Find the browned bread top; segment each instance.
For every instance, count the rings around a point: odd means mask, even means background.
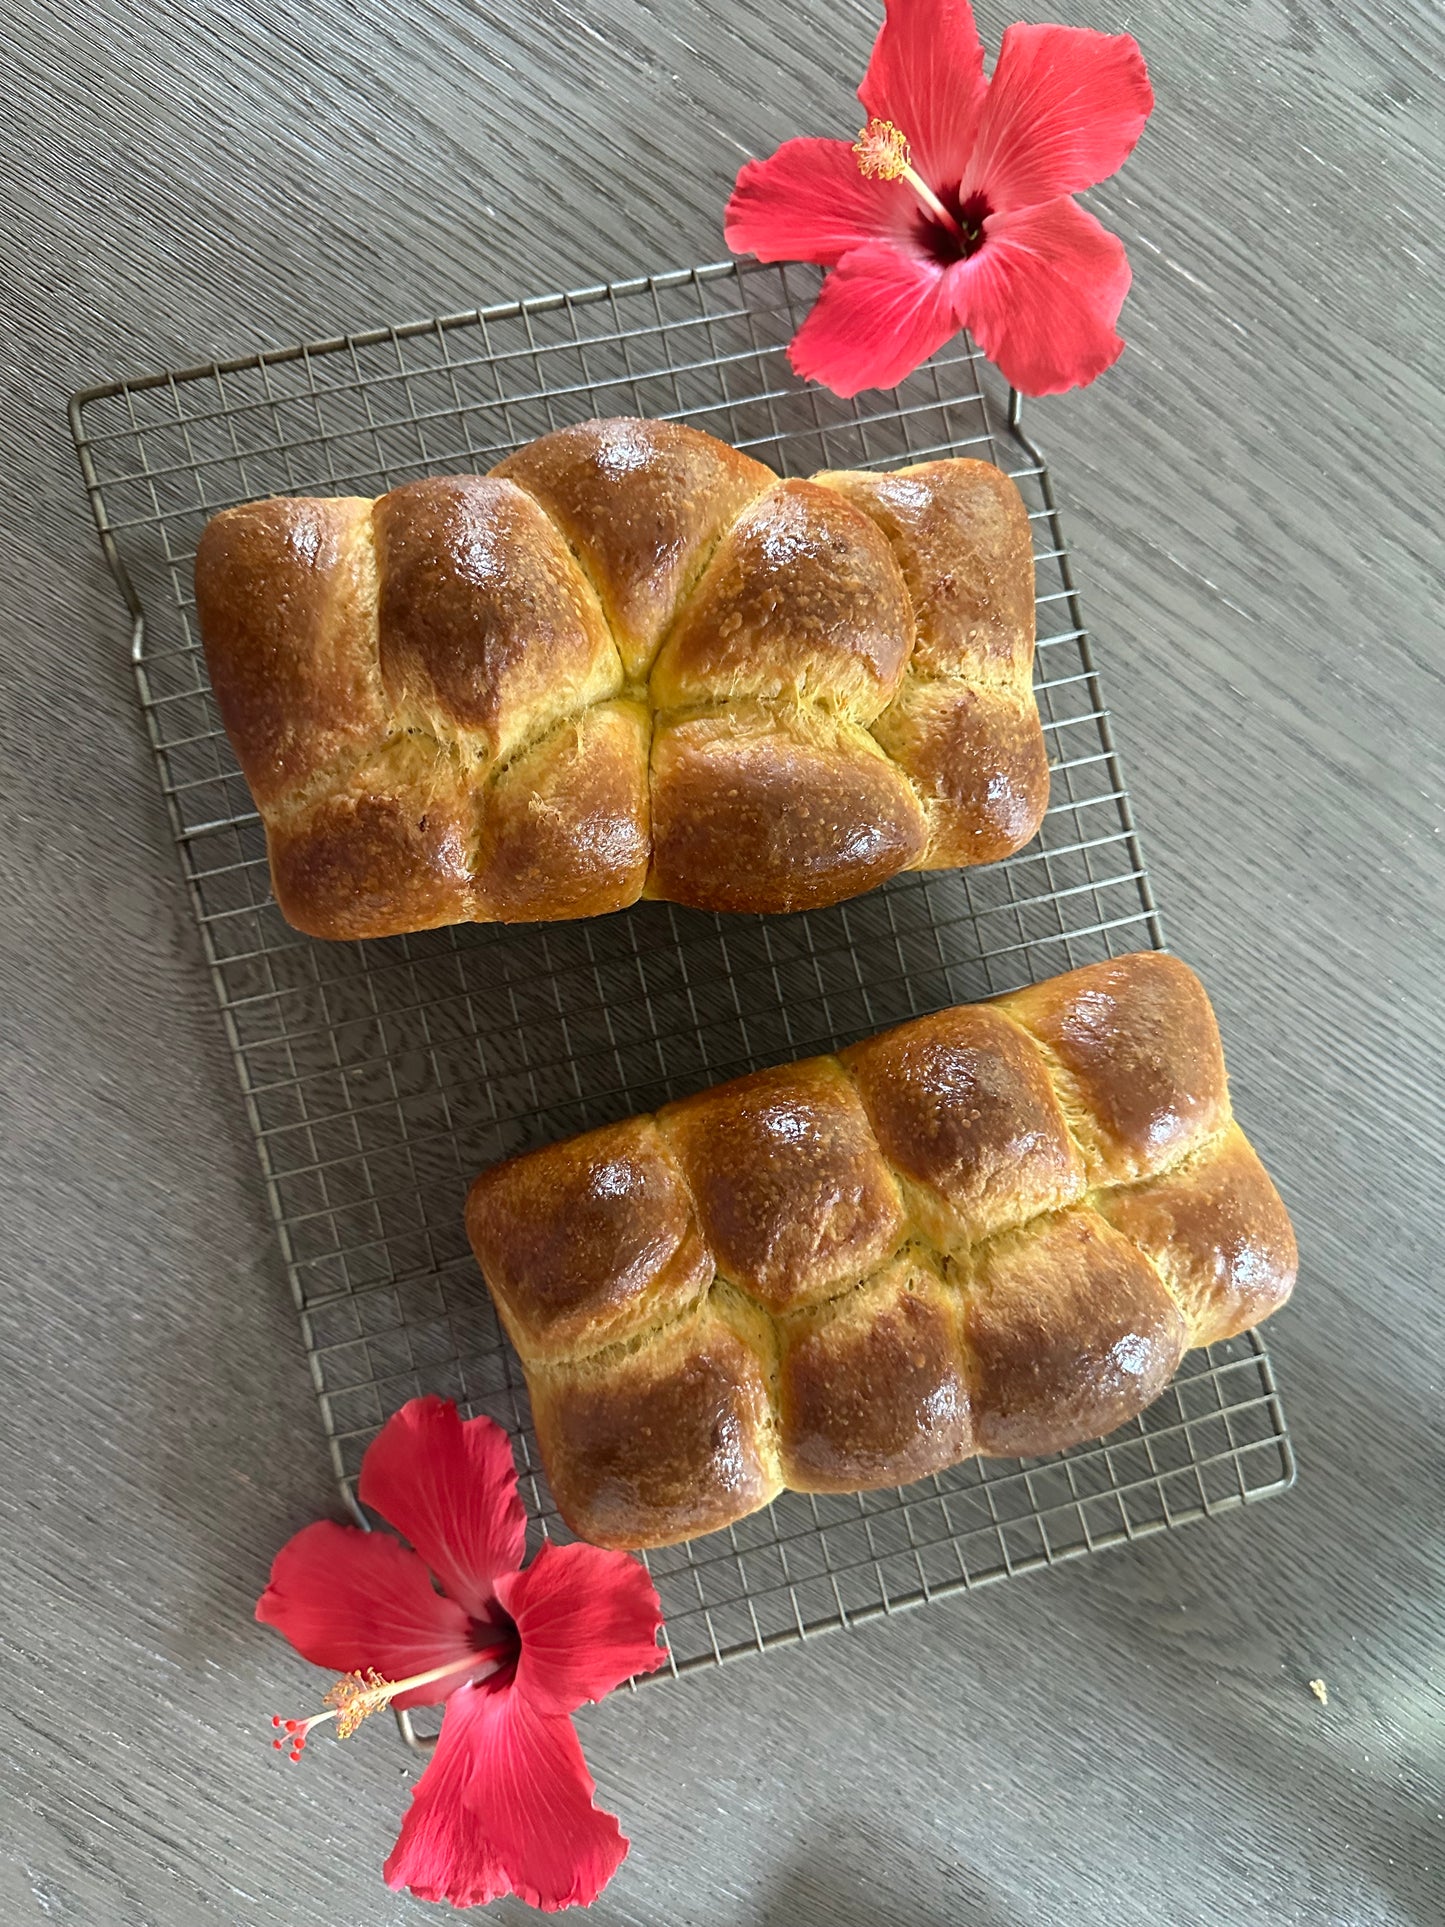
[[[978,462],[959,460],[930,463],[886,474],[850,471],[825,472],[814,479],[840,492],[878,524],[890,542],[905,579],[917,621],[913,664],[926,675],[1011,684],[1028,673],[1032,654],[1032,552],[1027,517],[1017,514],[1014,499],[993,480],[998,471]]]
[[[664,631],[727,527],[776,480],[769,469],[712,437],[676,423],[618,418],[588,422],[544,436],[502,461],[493,472],[525,487],[558,525],[596,590],[616,639],[626,678],[645,682]]]
[[[1045,1064],[1033,1040],[999,1010],[986,1006],[965,1006],[941,1012],[924,1024],[909,1024],[850,1048],[840,1058],[856,1084],[880,1147],[907,1192],[910,1213],[939,1249],[968,1245],[1017,1219],[1076,1201],[1085,1192],[1083,1166]]]
[[[240,506],[215,517],[203,532],[197,558],[197,596],[213,687],[246,780],[263,811],[278,798],[303,792],[347,755],[372,747],[387,731],[391,710],[376,651],[356,648],[356,636],[375,621],[375,583],[370,551],[372,503],[353,499],[292,501],[279,499]]]
[[[1133,956],[1095,966],[1084,994],[1059,997],[1056,978],[1014,994],[1007,1007],[1020,1023],[1026,1025],[1049,1056],[1058,1093],[1080,1143],[1091,1182],[1102,1183],[1146,1175],[1176,1161],[1183,1152],[1217,1134],[1229,1117],[1225,1065],[1214,1015],[1195,975],[1178,960],[1163,954],[1142,972]]]
[[[490,1168],[468,1196],[468,1234],[527,1373],[545,1465],[564,1518],[583,1536],[626,1546],[664,1543],[739,1519],[782,1489],[850,1490],[917,1479],[974,1452],[1035,1455],[1111,1431],[1158,1395],[1187,1348],[1248,1329],[1285,1300],[1296,1272],[1294,1238],[1281,1201],[1232,1117],[1215,1019],[1198,978],[1173,956],[1143,953],[1089,966],[984,1005],[942,1010],[833,1055],[768,1070]]]
[[[871,1273],[896,1246],[904,1221],[900,1193],[854,1087],[836,1059],[821,1058],[761,1073],[669,1106],[658,1114],[658,1126],[679,1168],[717,1272],[772,1312],[790,1310]]]
[[[514,453],[489,474],[415,481],[376,500],[275,500],[222,511],[203,532],[196,559],[197,614],[221,714],[265,822],[277,902],[298,928],[327,937],[377,936],[460,921],[571,918],[621,907],[647,893],[710,909],[785,911],[838,902],[903,869],[994,861],[1033,836],[1047,800],[1047,766],[1032,688],[1033,579],[1028,517],[1012,481],[983,462],[938,460],[886,475],[840,472],[783,482],[753,459],[680,424],[616,419],[564,428]]]
[[[752,503],[724,535],[694,592],[682,606],[653,666],[649,690],[655,707],[663,711],[750,699],[803,705],[810,701],[861,724],[871,723],[895,696],[914,646],[914,624],[908,592],[887,540],[873,522],[838,493],[808,481],[785,481]]]

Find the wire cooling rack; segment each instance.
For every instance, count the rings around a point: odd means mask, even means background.
[[[260,1159],[338,1477],[350,1501],[362,1451],[386,1416],[413,1395],[436,1391],[503,1422],[515,1439],[536,1530],[564,1534],[539,1471],[522,1381],[464,1241],[461,1204],[474,1172],[501,1156],[679,1097],[719,1078],[837,1045],[941,1005],[988,996],[1097,958],[1163,944],[1044,463],[962,339],[892,393],[844,403],[791,377],[783,350],[817,291],[813,270],[720,263],[118,384],[75,397],[71,423],[104,548],[131,615],[139,694]],[[852,903],[786,918],[718,917],[653,902],[592,922],[507,928],[471,926],[376,942],[324,945],[289,930],[271,900],[261,827],[218,721],[195,631],[191,570],[199,530],[217,508],[272,493],[377,493],[428,472],[484,469],[536,434],[580,418],[621,413],[686,419],[790,475],[967,453],[996,461],[1016,478],[1032,516],[1038,565],[1038,697],[1051,750],[1053,799],[1039,840],[1012,860],[977,871],[905,876]],[[764,1649],[1228,1510],[1284,1489],[1294,1476],[1287,1431],[1265,1348],[1252,1336],[1191,1354],[1175,1384],[1143,1418],[1101,1443],[1032,1463],[976,1460],[908,1489],[844,1498],[789,1495],[730,1530],[648,1558],[665,1607],[674,1673]]]

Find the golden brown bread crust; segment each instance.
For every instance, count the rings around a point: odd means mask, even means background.
[[[283,914],[314,936],[377,937],[449,922],[577,917],[622,907],[643,893],[713,910],[784,911],[836,903],[905,870],[995,861],[1033,837],[1047,802],[1048,770],[1032,686],[1033,578],[1027,514],[1009,478],[978,461],[935,461],[887,475],[841,472],[788,482],[724,444],[680,424],[613,419],[560,430],[507,457],[489,476],[430,477],[368,501],[276,500],[223,511],[205,529],[195,563],[200,627],[219,707],[266,826]]]
[[[863,729],[824,717],[731,706],[679,721],[659,718],[654,738],[651,779],[653,852],[648,894],[713,911],[785,912],[821,907],[861,893],[914,863],[927,845],[924,815],[908,783]]]
[[[1162,1176],[1100,1194],[1099,1211],[1155,1264],[1189,1319],[1195,1343],[1207,1344],[1233,1336],[1261,1322],[1286,1300],[1299,1258],[1293,1229],[1282,1201],[1243,1132],[1231,1123],[1220,1140]]]
[[[239,506],[213,518],[202,532],[195,561],[197,610],[214,691],[244,775],[263,813],[273,800],[313,780],[347,752],[371,747],[389,724],[389,701],[383,689],[375,649],[358,650],[355,638],[376,621],[376,576],[370,532],[373,504],[363,499],[273,500]]]
[[[399,715],[416,719],[440,738],[454,732],[478,760],[506,756],[564,715],[621,691],[622,678],[617,653],[596,598],[557,528],[526,492],[504,479],[466,476],[418,480],[378,499],[373,514],[378,582],[378,647],[383,680]]]
[[[740,1078],[642,1118],[507,1161],[477,1178],[467,1208],[472,1245],[527,1372],[548,1476],[563,1517],[580,1535],[611,1545],[658,1545],[743,1518],[782,1487],[842,1492],[918,1479],[974,1452],[1031,1456],[1101,1435],[1143,1410],[1166,1384],[1186,1348],[1247,1329],[1287,1299],[1298,1261],[1286,1211],[1231,1115],[1214,1019],[1199,980],[1172,956],[1148,952],[1086,967],[1011,996],[918,1019],[840,1053]]]
[[[1027,511],[1016,488],[997,468],[977,460],[956,459],[927,462],[887,474],[851,471],[824,472],[813,480],[843,494],[876,522],[893,547],[917,615],[918,632],[912,659],[915,668],[934,677],[960,677],[1015,685],[1028,682],[1033,650],[1032,543]]]
[[[300,826],[268,825],[267,844],[276,901],[291,925],[306,932],[336,938],[366,938],[382,927],[401,927],[415,931],[444,927],[462,920],[471,899],[471,878],[466,856],[468,821],[449,809],[443,812],[409,797],[367,793],[329,798],[317,805]]]
[[[458,759],[421,732],[395,737],[350,770],[343,784],[295,807],[273,810],[266,824],[274,892],[284,915],[298,928],[335,937],[368,937],[379,927],[432,928],[453,924],[470,914],[474,803],[459,770]]]
[[[1177,1304],[1145,1257],[1092,1210],[1076,1208],[993,1239],[976,1256],[971,1287],[964,1294],[963,1325],[978,1450],[998,1456],[1038,1455],[1109,1433],[1153,1401],[1171,1378],[1188,1344],[1188,1328]]]
[[[1018,1027],[989,1006],[962,1006],[885,1033],[842,1052],[839,1059],[855,1083],[882,1152],[905,1187],[910,1217],[930,1243],[941,1250],[965,1247],[1019,1219],[1062,1207],[1084,1194],[1083,1167],[1041,1056]]]
[[[602,1364],[580,1361],[536,1371],[528,1377],[534,1424],[549,1476],[570,1520],[583,1520],[594,1542],[612,1545],[667,1544],[717,1529],[769,1502],[781,1488],[773,1443],[766,1363],[710,1301],[662,1332],[653,1343]]]
[[[584,423],[560,429],[520,449],[491,471],[526,488],[557,524],[591,578],[610,621],[629,681],[646,680],[664,630],[724,531],[776,479],[768,468],[711,437],[676,423],[622,418]]]
[[[875,724],[872,732],[922,802],[928,829],[929,867],[962,867],[999,860],[1024,846],[1037,832],[1047,808],[1049,789],[1048,762],[1030,688],[1022,693],[911,678],[895,702]]]
[[[814,480],[847,496],[886,535],[907,586],[916,626],[913,650],[893,703],[873,723],[873,734],[910,782],[925,810],[929,841],[920,868],[959,867],[998,860],[1028,844],[1042,823],[1050,792],[1047,758],[1032,688],[1034,621],[1032,545],[1027,512],[1015,484],[990,464],[956,458],[924,463],[883,475],[843,471],[822,474]]]
[[[796,1308],[875,1271],[901,1238],[904,1218],[897,1185],[871,1130],[859,1097],[836,1059],[820,1058],[754,1074],[665,1107],[656,1118],[694,1200],[701,1229],[719,1273],[774,1313]]]
[[[960,1461],[976,1450],[960,1357],[955,1303],[934,1272],[916,1257],[903,1257],[876,1278],[818,1309],[781,1322],[778,1399],[781,1469],[784,1483],[797,1490],[848,1492],[912,1482]]]
[[[633,1119],[550,1146],[528,1158],[487,1171],[471,1186],[466,1205],[467,1230],[473,1244],[494,1253],[490,1281],[494,1300],[518,1350],[531,1359],[563,1358],[626,1339],[652,1321],[670,1319],[700,1299],[716,1269],[699,1236],[691,1200],[653,1119]]]
[[[651,835],[647,766],[650,718],[643,704],[624,700],[595,706],[564,721],[498,772],[484,800],[474,886],[486,916],[501,921],[553,920],[595,915],[626,907],[641,897],[650,865]]]
[[[681,610],[653,668],[650,687],[655,708],[664,711],[701,703],[765,698],[800,705],[809,700],[864,723],[873,721],[894,697],[915,641],[909,594],[886,540],[871,520],[835,492],[806,481],[785,481],[752,503],[729,529]]]
[[[1187,965],[1166,953],[1138,953],[1092,967],[1086,988],[1076,988],[1068,976],[1045,981],[1001,1000],[1001,1007],[1049,1052],[1060,1098],[1082,1147],[1091,1183],[1118,1181],[1150,1175],[1219,1132],[1229,1118],[1226,1072],[1218,1029],[1205,989]]]

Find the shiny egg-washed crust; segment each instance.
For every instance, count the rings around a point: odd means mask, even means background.
[[[984,462],[943,459],[884,475],[837,471],[788,482],[729,446],[679,424],[618,418],[562,429],[517,451],[489,474],[415,481],[377,499],[274,499],[223,510],[205,528],[196,555],[196,596],[202,639],[220,712],[265,824],[276,900],[293,926],[321,938],[371,938],[462,922],[561,920],[617,910],[648,894],[711,910],[779,912],[837,903],[905,869],[956,867],[1005,857],[1035,835],[1048,797],[1048,768],[1030,679],[1035,635],[1029,519],[1013,482]]]
[[[1186,1350],[1248,1330],[1288,1298],[1298,1259],[1286,1209],[1231,1114],[1220,1039],[1204,987],[1171,955],[1140,953],[1086,967],[985,1004],[943,1010],[831,1055],[756,1073],[630,1120],[494,1165],[473,1183],[466,1208],[470,1241],[526,1372],[542,1459],[563,1518],[583,1538],[622,1548],[663,1545],[726,1526],[791,1489],[838,1493],[915,1481],[976,1453],[1031,1457],[1106,1434],[1139,1413],[1163,1390]]]

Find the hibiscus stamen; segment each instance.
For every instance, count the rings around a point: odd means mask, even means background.
[[[498,1670],[509,1649],[499,1644],[405,1679],[390,1682],[374,1669],[359,1670],[338,1679],[323,1697],[327,1710],[301,1720],[272,1715],[273,1749],[286,1751],[291,1761],[299,1761],[312,1728],[335,1719],[338,1739],[348,1739],[366,1718],[390,1705],[399,1695],[436,1682],[464,1670],[484,1677]]]
[[[964,238],[959,222],[933,190],[912,166],[909,140],[894,123],[874,117],[859,133],[852,150],[865,177],[905,181],[935,217],[957,236]]]

